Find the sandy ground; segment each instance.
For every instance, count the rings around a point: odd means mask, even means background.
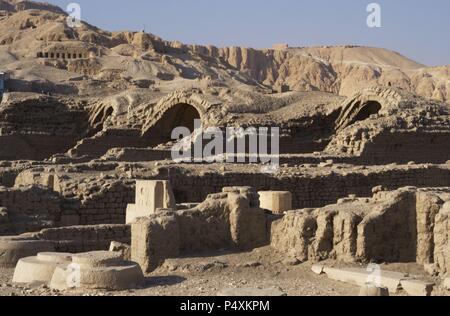
[[[308,296],[321,295],[327,296],[338,295],[356,295],[360,291],[357,287],[329,280],[323,276],[318,276],[311,272],[309,264],[292,265],[294,262],[283,262],[283,257],[279,256],[268,248],[261,248],[248,253],[232,254],[223,253],[208,257],[187,258],[167,260],[165,264],[156,271],[147,277],[144,288],[130,291],[119,292],[89,291],[80,292],[76,291],[60,292],[53,291],[41,285],[31,286],[24,286],[11,284],[13,269],[6,269],[0,270],[0,295],[125,295],[148,296],[214,296],[221,290],[231,288],[275,288],[289,296],[302,295]]]
[[[129,291],[118,292],[96,291],[74,291],[60,292],[51,290],[42,285],[26,286],[11,284],[13,269],[0,269],[0,295],[6,296],[17,295],[36,296],[43,295],[110,296],[118,295],[133,296],[216,296],[220,290],[232,288],[258,288],[263,289],[274,288],[289,296],[353,296],[359,294],[359,288],[351,285],[330,280],[324,275],[319,276],[311,272],[311,264],[307,263],[301,264],[287,260],[267,247],[246,253],[234,254],[220,253],[213,256],[167,260],[165,264],[146,278],[146,283],[143,288]],[[420,267],[414,264],[386,265],[381,268],[396,271],[406,272],[427,278]],[[329,266],[338,264],[328,261]],[[435,290],[434,294],[443,295]],[[403,292],[396,295],[405,295]]]

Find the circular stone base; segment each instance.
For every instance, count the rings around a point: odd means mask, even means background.
[[[77,288],[92,289],[115,290],[123,290],[132,289],[141,286],[144,282],[144,278],[142,270],[138,264],[131,262],[124,262],[119,266],[93,267],[80,266],[73,263],[66,268],[60,267],[56,268],[49,286],[53,289],[64,290]]]
[[[73,254],[69,253],[46,252],[42,252],[37,254],[37,259],[43,261],[47,262],[64,263],[71,263]]]
[[[9,268],[13,268],[21,258],[33,256],[40,252],[50,251],[54,251],[54,244],[48,241],[27,239],[23,237],[0,237],[0,267]]]
[[[79,254],[72,255],[72,262],[79,265],[83,267],[103,267],[119,265],[124,261],[121,254],[117,252],[107,251],[94,251],[92,252],[83,253]]]
[[[23,258],[19,260],[15,269],[13,280],[14,283],[32,283],[39,282],[48,284],[51,280],[55,270],[58,267],[66,267],[71,262],[67,260],[65,256],[59,256],[55,254],[51,255],[52,254],[48,253],[44,256],[49,260],[45,261],[40,259],[39,256],[35,257],[31,257]]]

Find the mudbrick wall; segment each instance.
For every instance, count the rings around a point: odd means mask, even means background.
[[[90,187],[91,192],[94,192],[81,201],[77,213],[80,225],[90,225],[110,223],[111,224],[120,224],[125,223],[125,212],[128,204],[134,203],[135,198],[134,185],[128,184],[129,185],[119,182],[107,184],[103,187]]]
[[[258,190],[285,190],[293,192],[293,209],[322,207],[334,203],[341,198],[354,194],[363,197],[372,196],[372,189],[381,185],[388,189],[395,189],[406,186],[427,187],[443,187],[450,186],[450,168],[445,165],[416,165],[414,166],[398,166],[351,169],[345,170],[338,169],[334,166],[327,168],[320,168],[321,174],[314,174],[305,169],[303,173],[286,170],[280,175],[259,174],[230,172],[221,173],[213,172],[200,175],[188,173],[183,169],[178,168],[170,169],[162,168],[163,172],[156,176],[129,175],[129,179],[118,179],[106,175],[80,179],[71,179],[65,180],[63,176],[53,182],[53,186],[64,199],[60,207],[62,210],[55,225],[63,226],[109,224],[125,224],[125,213],[127,204],[134,203],[135,179],[167,179],[171,182],[177,203],[196,202],[203,202],[209,194],[222,191],[223,187],[238,186],[251,186]],[[26,180],[31,183],[40,183],[45,185],[46,181],[41,181],[35,177],[20,177],[20,185],[27,184]],[[48,175],[42,173],[41,177],[47,179]]]
[[[119,147],[144,147],[148,145],[145,140],[146,139],[141,138],[140,130],[113,129],[109,129],[105,131],[102,131],[90,138],[86,138],[78,142],[78,143],[74,148],[69,151],[70,156],[77,157],[87,156],[92,159],[99,158],[107,153],[109,149]]]
[[[318,209],[309,209],[289,211],[283,218],[272,225],[271,244],[274,248],[302,261],[318,261],[332,258],[348,262],[360,261],[365,262],[416,262],[422,264],[433,264],[437,270],[444,274],[450,270],[450,260],[448,232],[450,204],[450,188],[419,189],[412,187],[407,187],[394,191],[378,191],[373,198],[348,198],[339,200],[337,204]]]
[[[64,104],[50,98],[40,96],[24,100],[12,100],[5,103],[0,110],[0,159],[5,160],[17,160],[21,159],[34,160],[42,160],[49,157],[53,154],[66,151],[74,145],[78,139],[84,136],[88,128],[86,121],[86,113],[75,102]]]
[[[191,202],[202,202],[207,195],[216,192],[220,192],[221,188],[232,186],[250,186],[260,190],[278,190],[291,191],[293,195],[293,208],[300,208],[321,207],[335,203],[339,199],[352,194],[359,196],[372,196],[372,188],[381,185],[392,190],[405,186],[430,187],[439,187],[450,186],[450,168],[437,166],[426,165],[412,168],[402,167],[390,169],[365,170],[349,172],[336,172],[330,169],[329,173],[318,175],[312,175],[308,174],[300,175],[287,174],[279,177],[264,174],[228,173],[224,175],[216,173],[207,174],[200,176],[171,173],[170,178],[176,199],[178,203]]]
[[[55,250],[61,252],[68,252],[72,253],[85,252],[97,250],[107,250],[111,242],[114,241],[130,244],[131,242],[131,226],[127,225],[90,225],[88,226],[77,226],[57,228],[44,229],[34,235],[39,239],[53,241],[55,244]]]
[[[450,159],[450,148],[449,144],[450,136],[450,132],[438,132],[434,133],[418,132],[405,132],[401,133],[383,133],[379,135],[371,142],[366,143],[363,151],[359,159],[367,164],[382,164],[396,162],[400,164],[412,161],[419,163],[444,163]]]
[[[28,187],[21,187],[16,189],[0,187],[0,235],[15,234],[39,230],[45,227],[52,227],[58,222],[61,216],[61,208],[62,200],[58,193],[51,191],[50,189],[38,186],[30,186]]]

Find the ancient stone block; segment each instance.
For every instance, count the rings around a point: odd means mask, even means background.
[[[282,214],[287,211],[292,210],[292,195],[290,192],[274,191],[260,191],[258,193],[260,197],[260,207],[271,211],[276,214]]]
[[[419,192],[416,193],[417,235],[417,262],[423,264],[428,264],[433,262],[434,254],[434,231],[436,214],[437,216],[443,203],[441,199],[434,193],[430,192]]]
[[[415,192],[410,190],[401,190],[394,192],[384,201],[374,207],[358,226],[357,256],[361,259],[368,260],[395,262],[414,262],[416,259],[417,245],[417,235],[416,204]]]
[[[132,233],[131,256],[132,260],[140,264],[144,272],[151,272],[164,262],[165,259],[176,257],[180,254],[180,230],[178,222],[174,214],[164,214],[152,215],[148,217],[142,217],[132,224]]]
[[[367,284],[371,284],[380,287],[384,287],[388,288],[390,293],[396,293],[399,288],[400,288],[402,280],[406,280],[407,278],[404,273],[399,273],[395,272],[378,270],[379,271],[370,271],[365,269],[349,268],[344,268],[340,269],[336,268],[325,267],[324,272],[329,278],[334,280],[352,284],[359,286],[366,286]]]
[[[265,213],[261,208],[252,207],[251,203],[251,199],[246,198],[245,196],[234,194],[229,194],[227,199],[230,210],[230,230],[233,241],[238,249],[250,249],[264,245],[268,243],[267,222],[267,218]]]
[[[57,267],[67,267],[67,265],[71,263],[72,255],[67,253],[39,253],[37,256],[24,258],[20,259],[14,271],[13,282],[18,283],[30,283],[39,282],[47,284],[50,282],[54,272]]]
[[[133,289],[141,286],[144,282],[144,277],[140,266],[134,262],[124,261],[119,253],[104,251],[93,252],[77,254],[72,256],[72,263],[65,267],[57,266],[50,282],[50,287],[57,290],[78,289],[94,289],[117,290],[122,290]]]
[[[176,202],[169,182],[167,181],[155,180],[157,181],[137,181],[136,184],[135,204],[130,204],[127,206],[126,217],[126,223],[131,224],[136,218],[143,217],[147,217],[155,213],[158,208],[171,208],[176,209]]]
[[[282,219],[272,223],[271,232],[271,246],[278,251],[286,253],[287,256],[296,258],[302,262],[307,261],[309,256],[309,246],[317,229],[317,223],[315,218],[309,213],[305,211],[290,211]]]

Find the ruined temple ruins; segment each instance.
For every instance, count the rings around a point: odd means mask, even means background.
[[[402,289],[411,295],[449,294],[450,260],[450,91],[449,67],[428,68],[387,50],[355,46],[299,48],[278,45],[266,50],[206,47],[166,41],[146,32],[108,32],[84,23],[74,30],[65,24],[66,13],[58,7],[32,1],[0,0],[0,72],[9,73],[0,105],[0,276],[9,272],[10,283],[31,284],[38,282],[63,292],[73,289],[103,289],[119,291],[146,287],[145,277],[181,258],[202,257],[220,251],[239,255],[264,249],[286,263],[311,265],[317,274],[363,287],[362,295],[394,294]],[[200,120],[202,128],[279,127],[279,167],[265,172],[259,163],[215,162],[175,162],[171,158],[173,128],[184,127],[194,132],[194,120]],[[332,265],[413,264],[428,275],[382,274],[382,289],[365,288],[366,271],[328,266]]]

